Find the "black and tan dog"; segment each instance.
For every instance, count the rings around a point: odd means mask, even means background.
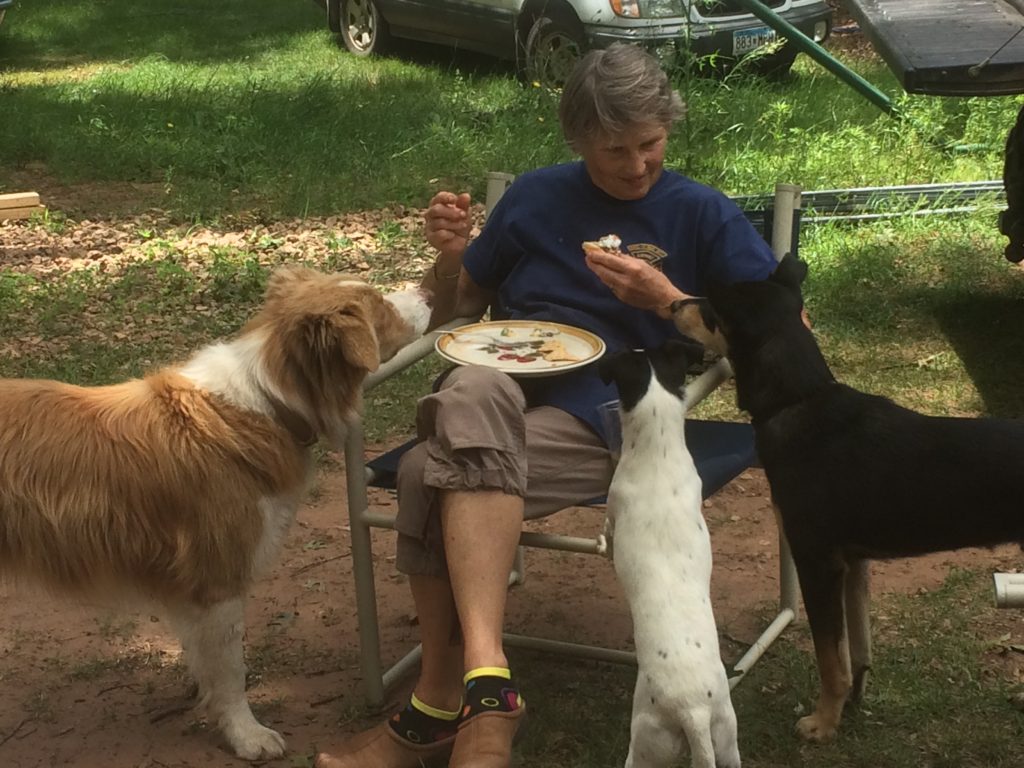
[[[861,697],[871,663],[868,605],[868,561],[1024,540],[1021,447],[1024,443],[1024,423],[991,419],[929,417],[903,408],[884,398],[859,392],[836,381],[802,317],[801,284],[808,268],[788,255],[768,280],[709,287],[708,296],[718,328],[708,327],[706,312],[691,312],[690,322],[705,318],[704,334],[721,331],[734,369],[739,407],[751,414],[759,453],[785,533],[792,548],[817,657],[822,690],[815,711],[798,722],[797,729],[804,738],[822,742],[835,736],[847,696]]]

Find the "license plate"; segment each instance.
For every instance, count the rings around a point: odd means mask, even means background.
[[[735,31],[733,34],[733,54],[738,56],[749,53],[776,40],[776,33],[774,29],[766,27],[752,29]]]

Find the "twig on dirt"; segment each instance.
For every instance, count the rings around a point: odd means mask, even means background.
[[[322,668],[308,671],[304,673],[305,677],[317,677],[335,673],[341,671],[355,669],[360,665],[354,663],[349,665],[333,666],[326,668]]]
[[[297,575],[306,571],[330,562],[348,557],[352,552],[350,551],[334,556],[328,558],[324,558],[305,565],[293,570],[291,575]]]
[[[310,702],[310,707],[316,707],[324,705],[340,699],[347,695],[343,693],[316,700]]]
[[[75,726],[71,725],[64,728],[57,732],[57,736],[62,736],[67,734],[75,730]]]
[[[150,717],[150,724],[154,724],[173,716],[189,712],[194,708],[194,705],[189,704],[186,704],[168,708]]]
[[[10,733],[0,739],[0,746],[2,746],[19,732],[22,727],[36,719],[33,717],[26,717],[20,721]]]
[[[750,647],[754,644],[752,642],[736,637],[726,632],[722,632],[722,637],[737,645],[746,647]]]
[[[100,695],[116,690],[126,688],[133,688],[135,685],[124,683],[116,684],[100,690],[96,695]]]

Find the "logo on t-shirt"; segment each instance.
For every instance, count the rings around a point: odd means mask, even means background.
[[[667,255],[666,251],[650,243],[639,243],[635,244],[629,244],[626,249],[630,256],[643,260],[660,271],[662,268],[662,264]]]

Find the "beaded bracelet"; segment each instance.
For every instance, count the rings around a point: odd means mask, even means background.
[[[450,275],[442,276],[438,274],[438,263],[436,260],[432,268],[432,273],[434,278],[439,281],[444,280],[449,280],[458,278],[460,273],[458,271]]]

